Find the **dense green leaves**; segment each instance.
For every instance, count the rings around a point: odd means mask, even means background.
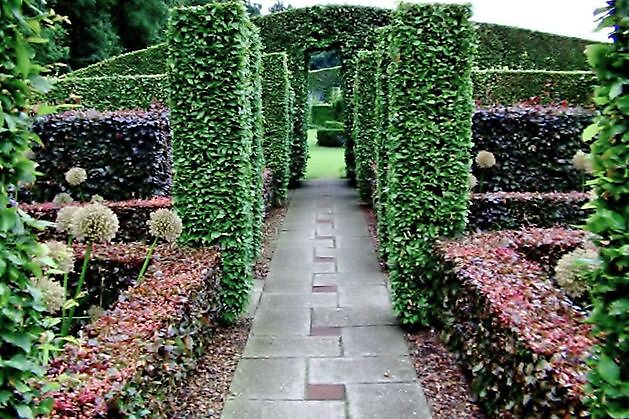
[[[365,202],[372,203],[372,190],[375,177],[373,166],[375,158],[374,149],[377,131],[376,110],[377,92],[374,86],[377,68],[376,53],[367,51],[359,51],[356,60],[353,95],[353,106],[354,110],[352,130],[352,137],[354,142],[356,169],[356,179],[360,198]]]
[[[40,347],[47,338],[44,327],[42,293],[33,287],[31,279],[42,275],[41,268],[35,260],[43,255],[43,250],[34,238],[31,224],[25,214],[17,209],[13,193],[18,184],[31,183],[35,180],[35,163],[28,158],[31,145],[39,139],[29,131],[29,100],[34,92],[41,68],[30,61],[34,54],[31,42],[37,42],[45,12],[38,10],[35,3],[28,0],[4,0],[0,8],[0,243],[0,418],[31,417],[43,413],[49,403],[36,399],[42,395],[32,386],[34,378],[43,375],[44,352]]]
[[[471,141],[472,94],[470,77],[474,39],[474,31],[469,19],[471,13],[469,7],[460,5],[416,5],[402,4],[395,13],[391,25],[385,32],[391,64],[388,70],[388,153],[386,222],[388,226],[388,258],[394,306],[404,324],[426,324],[428,320],[428,302],[438,267],[432,251],[436,238],[461,233],[465,226],[468,202],[468,176]]]
[[[629,4],[624,0],[608,1],[608,6],[599,10],[602,28],[612,28],[612,44],[590,46],[587,51],[588,59],[596,74],[598,82],[593,101],[601,106],[601,114],[583,134],[586,139],[594,137],[591,147],[591,152],[595,178],[590,184],[594,187],[595,198],[593,204],[596,212],[588,221],[587,229],[596,235],[595,243],[600,247],[601,266],[594,276],[592,292],[594,307],[591,318],[597,335],[603,340],[594,352],[589,387],[592,396],[589,400],[592,416],[596,418],[611,417],[629,417],[629,308],[627,302],[629,291],[629,203],[629,123],[627,119],[629,112],[629,82],[627,78],[629,40],[627,38]]]
[[[285,53],[273,53],[263,55],[263,89],[264,129],[263,148],[267,167],[272,170],[274,187],[274,200],[276,205],[280,205],[286,200],[290,175],[290,143],[292,128],[290,112],[290,92],[289,77],[287,65],[287,58]]]
[[[245,307],[251,282],[253,208],[252,189],[252,170],[258,170],[258,162],[252,163],[254,130],[259,129],[256,116],[252,127],[252,108],[257,114],[257,99],[251,100],[254,96],[252,78],[252,61],[260,59],[252,56],[259,49],[251,44],[256,35],[251,29],[243,3],[214,3],[208,5],[173,10],[170,20],[168,38],[168,57],[171,122],[173,137],[173,202],[184,223],[182,242],[197,245],[218,245],[221,251],[222,275],[219,296],[225,321],[234,321]]]

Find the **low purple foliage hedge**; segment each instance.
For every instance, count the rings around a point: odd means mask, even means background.
[[[587,214],[587,210],[583,209],[583,205],[589,201],[589,194],[579,192],[560,193],[550,192],[546,193],[526,192],[494,192],[492,193],[475,193],[471,195],[470,204],[470,211],[468,219],[468,230],[492,230],[515,229],[530,226],[544,227],[561,226],[574,226],[584,224]]]

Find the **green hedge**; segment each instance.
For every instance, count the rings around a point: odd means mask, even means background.
[[[286,199],[290,173],[290,142],[291,127],[290,120],[290,95],[286,53],[263,54],[263,103],[265,120],[263,146],[267,166],[273,171],[274,195],[274,204],[281,205]]]
[[[465,227],[468,203],[468,178],[471,143],[472,89],[470,77],[474,40],[474,29],[468,19],[472,15],[469,6],[430,4],[418,5],[402,4],[395,13],[392,23],[386,34],[392,61],[389,72],[389,111],[388,190],[387,222],[390,236],[389,263],[394,307],[403,324],[426,324],[429,317],[428,303],[433,281],[438,273],[438,261],[434,258],[433,247],[436,238],[461,233]]]
[[[251,53],[249,59],[251,85],[250,83],[249,98],[251,108],[252,144],[250,161],[252,166],[252,211],[253,227],[252,254],[256,259],[260,254],[262,247],[263,232],[266,207],[264,200],[264,172],[266,165],[263,147],[265,123],[263,115],[262,90],[262,47],[259,35],[259,30],[249,21],[249,29],[252,34],[250,41]]]
[[[125,75],[147,75],[164,74],[168,71],[167,66],[167,47],[166,43],[161,43],[148,48],[119,55],[85,67],[70,73],[65,77],[72,78],[99,77],[104,76]]]
[[[53,81],[53,89],[44,96],[45,100],[58,104],[67,103],[74,104],[79,103],[82,107],[101,110],[146,109],[154,100],[165,104],[168,100],[167,83],[167,77],[164,73],[154,75],[143,75],[73,78],[62,78]]]
[[[340,88],[341,84],[341,66],[337,66],[315,70],[310,70],[308,73],[308,82],[309,92],[317,96],[321,100],[328,102],[330,101],[332,92],[334,88]]]
[[[376,53],[368,51],[362,51],[357,54],[353,94],[353,107],[354,107],[352,136],[354,141],[354,146],[356,166],[356,178],[360,198],[365,202],[372,203],[372,185],[375,179],[375,174],[372,166],[375,156],[374,150],[377,124],[376,115],[376,92],[374,86],[377,69]]]
[[[222,276],[219,296],[225,321],[234,321],[246,306],[251,282],[251,247],[253,219],[251,194],[252,186],[252,168],[251,159],[253,135],[251,121],[251,59],[251,40],[254,36],[249,27],[244,5],[240,3],[214,3],[204,6],[172,9],[168,32],[170,109],[173,138],[173,202],[184,223],[182,242],[192,245],[218,245],[221,250]]]
[[[324,147],[343,147],[345,141],[345,132],[344,128],[318,128],[317,131],[317,145]]]
[[[595,242],[600,249],[601,264],[592,281],[593,310],[590,319],[594,325],[594,331],[600,340],[600,345],[594,349],[591,363],[592,367],[588,387],[592,397],[588,400],[593,418],[617,418],[629,416],[629,257],[629,167],[629,84],[626,71],[629,65],[627,50],[627,33],[629,26],[626,1],[610,1],[608,5],[598,10],[601,21],[600,29],[611,30],[613,43],[601,45],[591,45],[586,53],[598,79],[594,101],[600,106],[601,114],[593,125],[584,130],[584,140],[595,138],[591,146],[595,179],[592,183],[595,195],[593,206],[596,212],[588,221],[587,229],[596,236]]]
[[[320,127],[325,125],[326,121],[338,121],[338,118],[332,105],[328,103],[324,103],[320,104],[313,104],[310,109],[310,124],[316,127]]]
[[[534,70],[477,70],[472,72],[472,77],[474,97],[479,105],[489,105],[500,104],[509,105],[529,100],[545,104],[564,102],[568,105],[590,105],[592,101],[592,91],[595,77],[593,73],[584,71],[556,71]]]
[[[377,125],[374,152],[376,163],[376,192],[374,198],[374,205],[376,213],[378,247],[379,257],[385,262],[388,258],[388,230],[386,213],[388,192],[387,182],[388,166],[388,146],[389,114],[388,110],[389,94],[387,71],[391,61],[388,49],[388,37],[385,29],[381,29],[380,36],[376,51],[376,72],[374,77],[376,93],[376,119]]]

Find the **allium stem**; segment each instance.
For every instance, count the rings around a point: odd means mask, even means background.
[[[479,183],[478,181],[479,189],[479,193],[482,193],[483,191],[483,184],[484,176],[484,172],[481,168],[479,175]]]
[[[585,173],[583,170],[581,173],[581,182],[582,192],[585,192]]]
[[[137,278],[136,282],[139,283],[142,279],[147,269],[155,248],[157,244],[158,238],[156,237],[153,241],[149,248],[142,267],[140,272]]]
[[[67,299],[68,295],[68,284],[69,272],[65,272],[67,273],[64,273],[63,281],[64,299],[64,306]],[[72,244],[72,240],[73,240],[71,235],[69,235],[67,241],[67,245],[69,248]],[[62,318],[64,322],[65,320],[66,312],[66,308],[62,307]]]
[[[82,268],[77,286],[75,293],[74,300],[78,300],[81,293],[90,259],[93,248],[93,242],[88,242],[84,255],[84,258]],[[74,314],[76,306],[71,307],[67,318],[65,318],[62,325],[61,336],[67,336],[69,329],[74,318]]]

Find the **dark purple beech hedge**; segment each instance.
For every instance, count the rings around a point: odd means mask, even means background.
[[[109,200],[120,200],[169,195],[172,181],[168,112],[161,108],[147,111],[98,112],[93,110],[65,112],[36,119],[33,125],[34,132],[40,136],[43,146],[34,148],[35,159],[42,174],[33,186],[22,191],[21,199],[42,202],[50,201],[58,192],[70,192],[76,200],[80,194],[87,196],[98,194]],[[84,168],[87,172],[87,181],[73,188],[64,181],[65,171],[76,166]]]
[[[539,193],[535,192],[494,192],[492,193],[475,193],[470,196],[470,210],[467,228],[472,231],[479,230],[494,230],[515,229],[528,226],[546,227],[561,226],[575,226],[584,224],[589,212],[581,207],[588,202],[590,197],[587,193],[575,192],[564,193],[556,192]]]
[[[481,169],[474,163],[473,174],[478,178],[483,178],[483,192],[502,191],[529,192],[568,192],[582,189],[580,173],[572,166],[572,158],[579,148],[587,153],[588,149],[580,137],[583,130],[592,120],[593,116],[590,111],[577,108],[529,106],[499,107],[476,109],[473,118],[473,157],[479,150],[487,150],[494,154],[496,161],[494,168]]]

